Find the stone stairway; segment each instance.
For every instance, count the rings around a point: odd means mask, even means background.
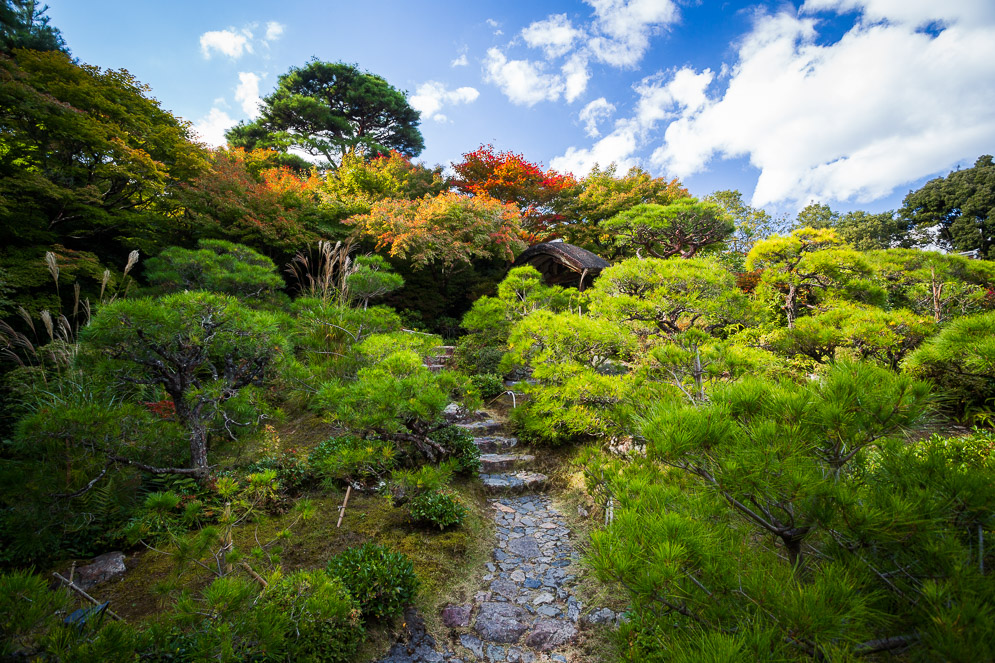
[[[536,459],[533,455],[510,452],[517,444],[517,438],[499,435],[504,429],[501,423],[489,417],[481,420],[455,424],[459,427],[472,433],[475,437],[475,443],[481,451],[480,464],[480,478],[486,490],[493,494],[517,494],[529,491],[538,491],[546,486],[548,479],[547,475],[523,469]]]
[[[406,615],[407,638],[393,646],[381,663],[461,663],[475,661],[510,663],[565,663],[579,659],[568,657],[570,645],[577,636],[582,607],[573,594],[577,556],[567,524],[548,496],[537,493],[549,483],[546,475],[522,469],[534,461],[534,456],[514,451],[518,440],[504,434],[503,426],[491,418],[456,424],[473,433],[481,454],[481,482],[495,497],[489,500],[493,510],[496,539],[492,557],[481,578],[481,588],[470,603],[445,606],[441,616],[443,624],[449,628],[449,642],[439,644],[427,633],[416,615]]]
[[[455,346],[438,346],[432,349],[432,354],[423,358],[423,365],[431,371],[437,373],[450,365],[455,350]]]

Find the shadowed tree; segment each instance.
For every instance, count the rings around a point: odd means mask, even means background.
[[[722,243],[735,229],[732,219],[724,209],[716,203],[699,201],[695,198],[681,198],[667,205],[645,204],[636,206],[605,221],[603,227],[607,233],[614,234],[619,244],[643,251],[656,258],[666,258],[677,256],[690,259],[703,249]]]

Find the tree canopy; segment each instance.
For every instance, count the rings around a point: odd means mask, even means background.
[[[979,250],[980,257],[990,259],[995,258],[995,164],[991,155],[983,155],[977,159],[973,167],[955,171],[944,177],[931,180],[921,188],[908,194],[900,211],[901,216],[921,228],[938,227],[938,239],[957,251]]]
[[[418,156],[425,146],[419,128],[419,113],[411,107],[404,93],[396,89],[380,76],[362,71],[352,64],[323,62],[315,59],[302,67],[294,67],[279,78],[276,90],[264,98],[260,119],[235,126],[226,135],[230,144],[246,148],[267,147],[285,152],[293,148],[323,160],[323,167],[335,169],[346,155],[378,155],[396,151],[406,156]]]

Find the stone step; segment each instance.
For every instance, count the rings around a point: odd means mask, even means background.
[[[461,423],[455,424],[476,436],[485,436],[502,431],[504,425],[499,422],[492,419],[485,419],[487,420]]]
[[[474,443],[482,453],[501,453],[516,446],[518,441],[516,437],[490,436],[479,436],[474,439]]]
[[[506,471],[517,465],[531,463],[535,457],[527,454],[515,454],[488,453],[480,455],[480,472],[483,474],[492,474]]]
[[[491,493],[512,494],[535,490],[541,490],[549,479],[545,474],[523,471],[495,474],[481,474],[480,478],[486,490]]]

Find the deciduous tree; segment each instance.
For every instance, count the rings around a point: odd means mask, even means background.
[[[576,181],[572,175],[558,173],[551,169],[543,169],[540,164],[529,162],[523,155],[512,152],[496,152],[492,145],[484,145],[474,151],[464,154],[462,162],[452,164],[456,177],[453,183],[459,191],[477,196],[484,195],[502,202],[516,205],[521,213],[523,230],[527,233],[529,241],[541,241],[556,233],[556,226],[565,219],[559,209],[565,199],[576,187]]]

